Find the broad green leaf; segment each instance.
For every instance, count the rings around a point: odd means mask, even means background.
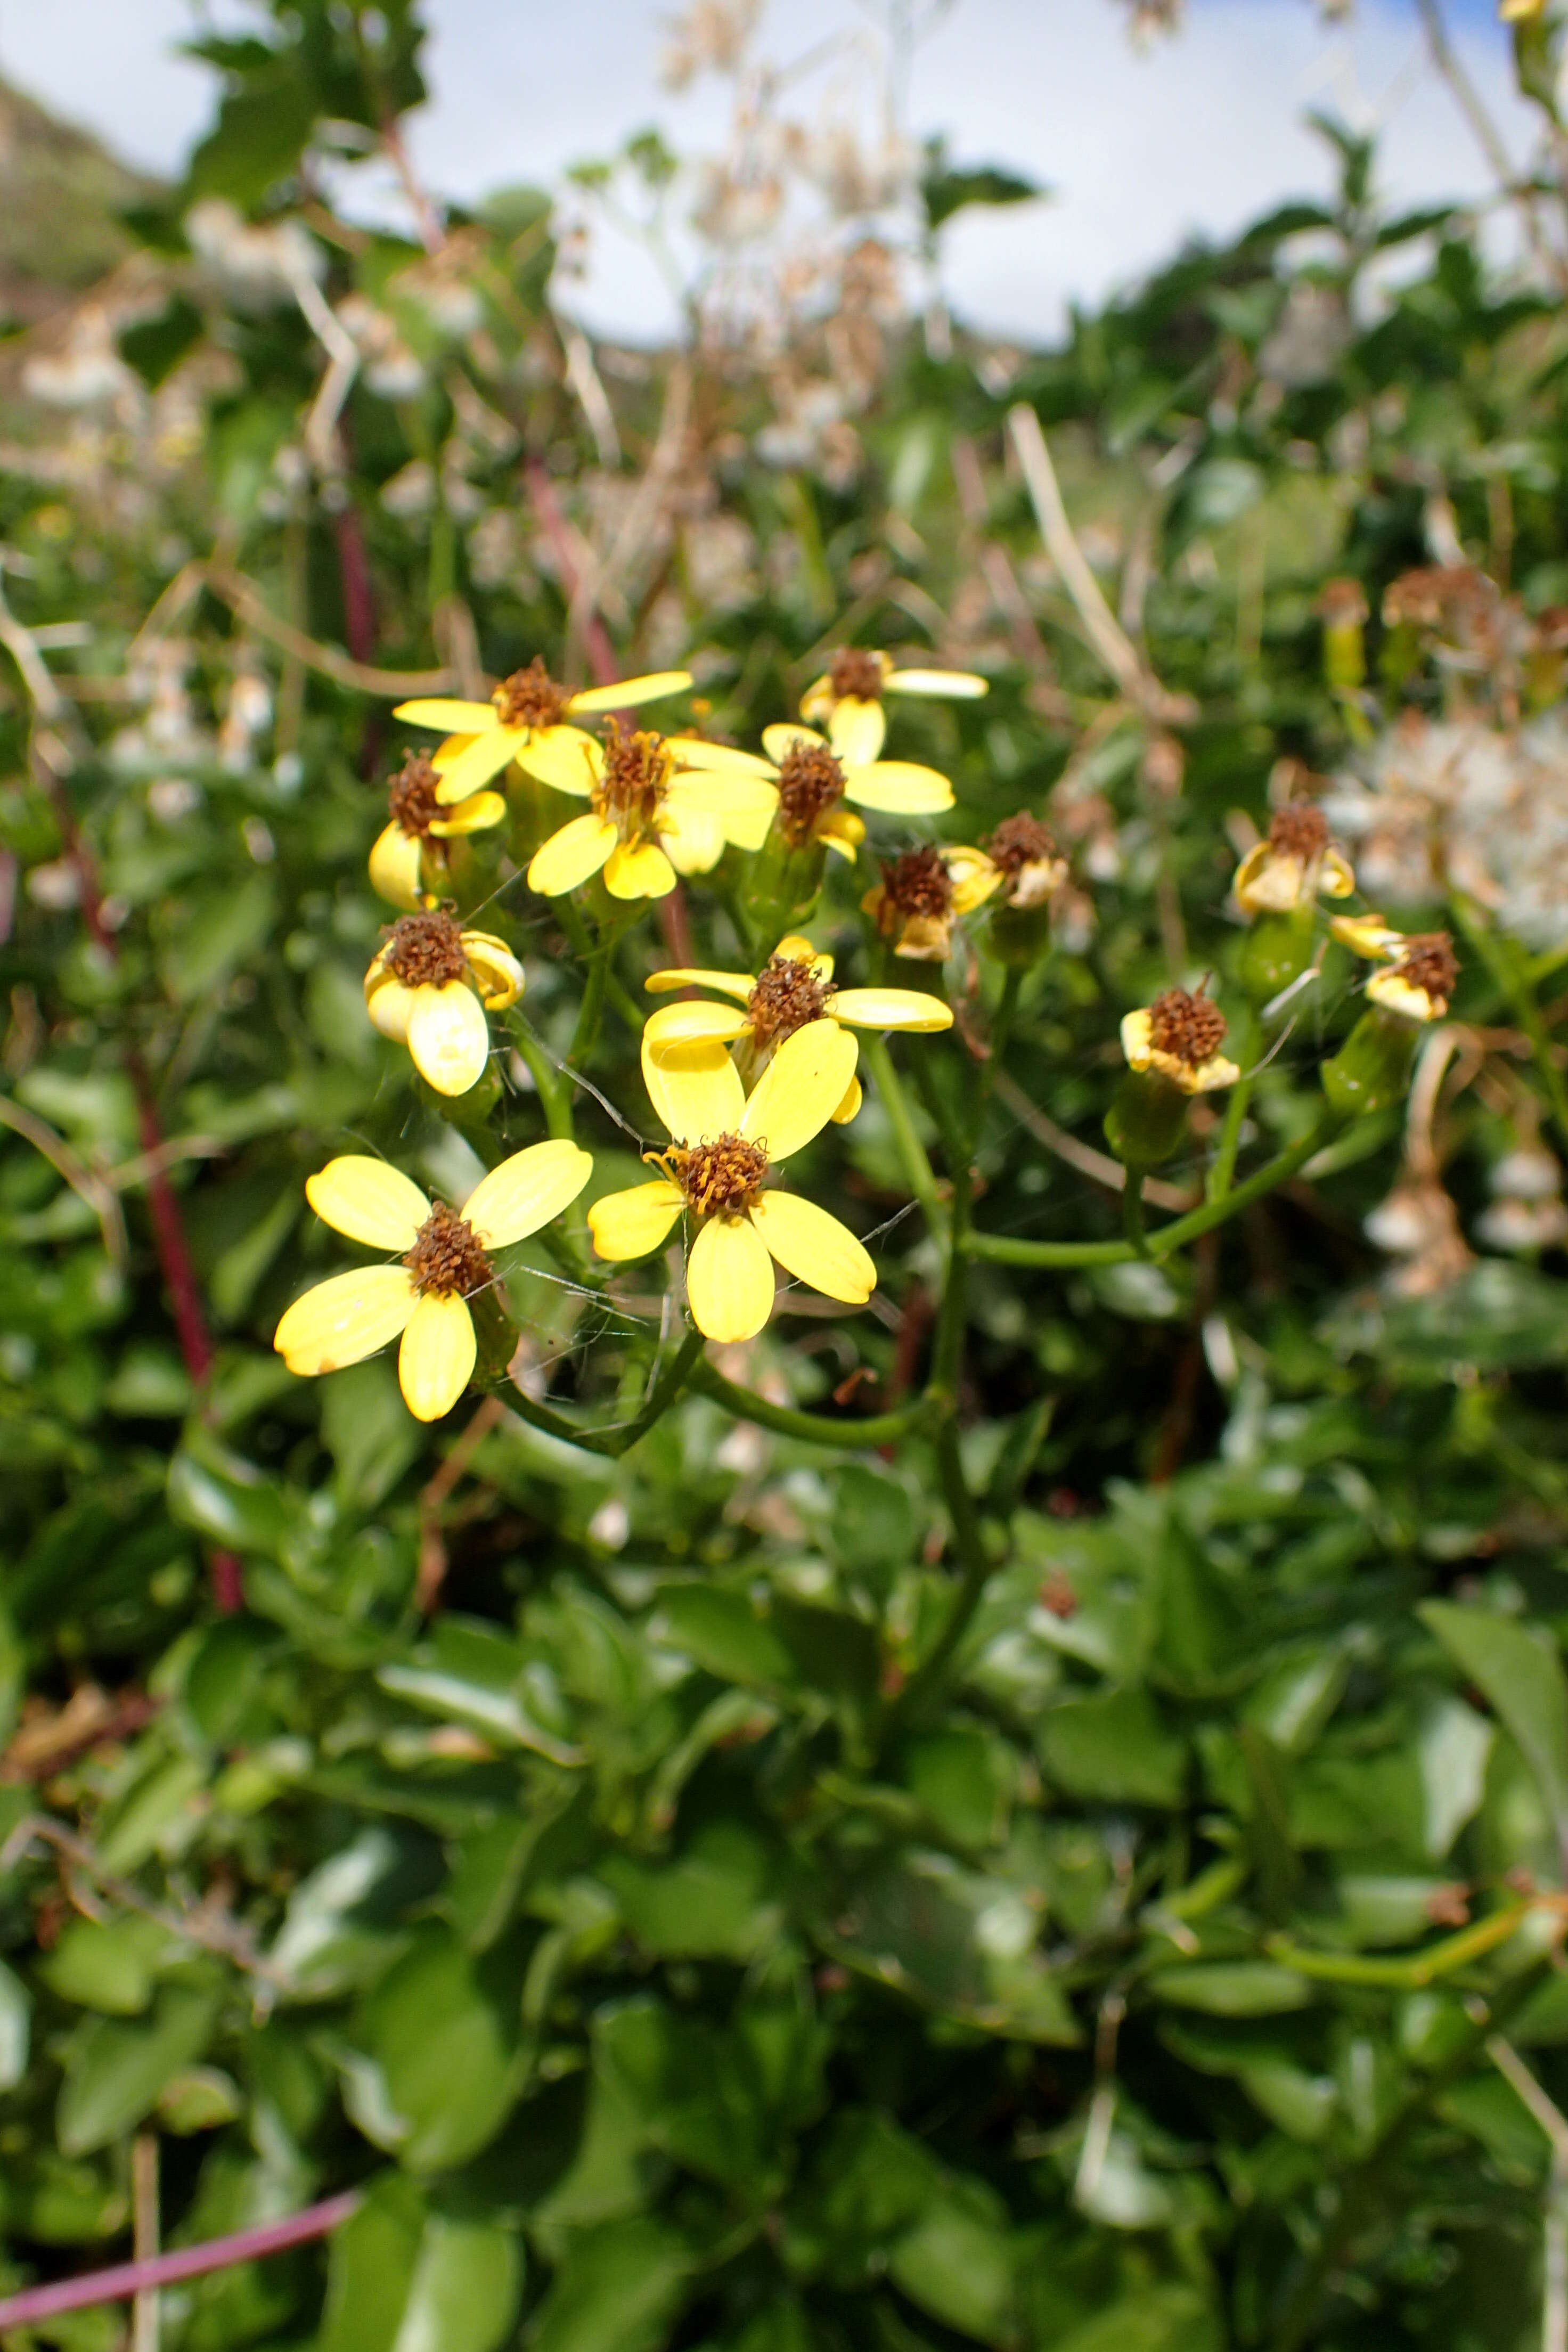
[[[483,2147],[500,2128],[516,2096],[516,1985],[508,1986],[503,1969],[473,1959],[448,1932],[431,1922],[419,1929],[409,1950],[394,1964],[365,2001],[362,2025],[363,2046],[379,2070],[391,2110],[391,2146],[415,2172],[432,2172],[462,2163]]]
[[[205,1991],[168,1987],[160,1995],[147,2021],[132,2023],[100,2017],[78,2025],[68,2051],[57,2113],[59,2147],[66,2156],[85,2156],[121,2137],[151,2113],[168,2083],[204,2052],[216,2014],[216,1998]]]
[[[685,2296],[691,2259],[682,2240],[665,2224],[648,2218],[607,2222],[576,2237],[528,2329],[528,2352],[658,2352]]]
[[[22,1980],[4,1963],[0,1961],[0,2093],[14,2089],[24,2078],[26,2072],[30,2043],[31,2000]]]
[[[1070,1793],[1104,1801],[1124,1801],[1168,1809],[1180,1804],[1187,1779],[1184,1742],[1166,1727],[1147,1693],[1136,1686],[1065,1701],[1049,1708],[1039,1726],[1040,1756],[1049,1776]]]
[[[795,1668],[790,1653],[767,1619],[761,1617],[746,1596],[714,1585],[695,1582],[667,1585],[660,1589],[656,1626],[660,1633],[706,1671],[721,1678],[748,1685],[774,1686],[793,1681]]]
[[[1419,1614],[1465,1674],[1480,1688],[1518,1743],[1534,1774],[1562,1838],[1568,1838],[1568,1682],[1555,1644],[1543,1633],[1482,1610],[1434,1601],[1423,1605]]]
[[[1321,1996],[1317,1988],[1296,1971],[1268,1962],[1239,1961],[1236,1962],[1200,1962],[1156,1970],[1144,1980],[1149,1991],[1157,1999],[1172,2005],[1226,2017],[1272,2016],[1307,2007]]]
[[[783,1922],[782,1888],[775,1884],[778,1863],[762,1841],[740,1823],[720,1822],[702,1829],[684,1853],[662,1864],[644,1864],[621,1853],[611,1857],[600,1869],[635,1935],[647,1950],[669,1958],[708,1956],[743,1959],[760,1953],[777,1936]]]

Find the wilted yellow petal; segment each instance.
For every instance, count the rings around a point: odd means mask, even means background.
[[[509,1158],[483,1178],[463,1205],[462,1213],[483,1247],[503,1247],[537,1231],[577,1198],[592,1174],[592,1155],[568,1139],[552,1139],[527,1148]]]
[[[646,675],[579,691],[571,697],[566,708],[573,713],[614,712],[674,695],[689,688],[694,683],[690,673],[683,669]]]
[[[676,875],[669,859],[657,842],[644,841],[635,845],[619,843],[610,853],[604,868],[605,887],[613,898],[628,900],[663,897],[675,887]]]
[[[1331,846],[1323,853],[1318,887],[1322,896],[1332,898],[1342,898],[1352,895],[1357,886],[1353,870],[1341,852]]]
[[[595,739],[577,728],[561,725],[534,732],[517,754],[519,765],[529,774],[554,789],[575,797],[586,797],[604,772],[604,751]]]
[[[455,1294],[430,1293],[419,1298],[405,1330],[398,1360],[399,1382],[409,1411],[420,1421],[432,1422],[448,1412],[466,1389],[476,1361],[477,1343],[471,1314],[465,1300]]]
[[[725,1046],[718,1041],[701,1039],[655,1046],[645,1034],[642,1050],[643,1073],[653,1107],[677,1142],[690,1143],[739,1130],[746,1105],[742,1084]]]
[[[686,1041],[701,1039],[730,1040],[741,1035],[747,1026],[744,1014],[733,1006],[707,1002],[689,1002],[661,1007],[651,1014],[645,1024],[645,1034],[649,1044],[657,1047]]]
[[[393,905],[412,910],[421,907],[421,844],[417,836],[407,834],[395,822],[386,824],[372,847],[368,862],[369,877],[377,894]]]
[[[586,1217],[596,1255],[607,1260],[617,1261],[642,1256],[660,1245],[666,1239],[682,1206],[684,1198],[677,1185],[666,1181],[658,1181],[605,1195],[590,1206]]]
[[[426,984],[414,991],[407,1034],[408,1050],[416,1068],[438,1092],[452,1097],[468,1092],[485,1072],[489,1048],[489,1030],[482,1006],[471,989],[459,980],[437,985]]]
[[[765,1191],[752,1203],[751,1217],[771,1253],[790,1274],[825,1295],[847,1303],[863,1304],[877,1285],[874,1263],[858,1239],[833,1215],[800,1195],[780,1191]]]
[[[410,1179],[381,1160],[360,1154],[337,1157],[306,1181],[305,1192],[310,1204],[324,1222],[347,1237],[381,1249],[401,1253],[411,1248],[418,1230],[431,1213],[429,1201]]]
[[[915,763],[897,761],[877,761],[866,766],[854,768],[846,773],[846,795],[859,805],[885,813],[913,814],[935,814],[953,806],[954,796],[949,780],[934,770]]]
[[[523,992],[525,973],[504,942],[489,934],[464,929],[460,937],[475,982],[484,1004],[490,1009],[503,1009],[517,1001]]]
[[[884,692],[924,698],[966,699],[983,698],[988,691],[988,680],[975,674],[931,668],[912,667],[896,669],[884,683]]]
[[[982,905],[1002,885],[1002,871],[983,850],[961,845],[951,845],[942,851],[952,889],[952,908],[954,914],[965,915]]]
[[[364,1267],[336,1276],[307,1291],[286,1310],[276,1329],[273,1345],[293,1371],[305,1377],[321,1374],[357,1362],[374,1353],[404,1329],[414,1310],[416,1295],[410,1276],[402,1266]]]
[[[687,985],[705,987],[746,999],[755,984],[754,975],[692,968],[668,968],[654,972],[644,982],[647,992],[660,993]]]
[[[935,1033],[952,1025],[953,1015],[950,1007],[929,993],[891,988],[873,987],[834,992],[824,1009],[831,1019],[870,1029]]]
[[[866,836],[866,828],[862,820],[847,807],[839,806],[830,810],[816,827],[817,838],[829,849],[852,863]]]
[[[1120,1033],[1124,1056],[1130,1067],[1136,1071],[1145,1070],[1150,1066],[1152,1054],[1152,1016],[1149,1008],[1140,1008],[1126,1014],[1121,1023]]]
[[[855,1073],[858,1048],[854,1034],[829,1020],[811,1022],[783,1042],[746,1105],[739,1132],[765,1146],[771,1160],[781,1160],[808,1143],[832,1118]]]
[[[440,730],[448,733],[460,732],[473,734],[489,730],[496,724],[497,713],[492,703],[442,698],[416,698],[395,707],[393,716],[416,725]]]
[[[442,805],[457,804],[489,782],[493,777],[509,765],[524,739],[523,730],[493,724],[477,737],[449,765],[443,765],[436,790],[436,797]]]
[[[409,1019],[413,1009],[414,993],[377,959],[367,974],[364,985],[367,1009],[373,1024],[381,1034],[397,1043],[406,1043]]]
[[[750,1339],[763,1328],[772,1313],[775,1286],[772,1260],[760,1233],[747,1216],[729,1214],[712,1217],[702,1225],[692,1244],[687,1268],[688,1299],[693,1322],[710,1339],[731,1344]]]
[[[528,887],[544,896],[560,896],[581,885],[600,870],[619,840],[616,826],[590,814],[572,820],[540,846],[527,870]]]
[[[1224,1056],[1216,1055],[1197,1066],[1171,1065],[1170,1072],[1187,1093],[1204,1093],[1233,1086],[1242,1075],[1238,1065]],[[1167,1057],[1156,1055],[1156,1066],[1165,1065]]]
[[[835,753],[847,765],[861,766],[876,761],[886,739],[887,720],[881,702],[846,696],[837,701],[827,720],[826,732]]]
[[[1425,1024],[1441,1017],[1447,1010],[1447,1000],[1434,998],[1426,988],[1410,983],[1396,970],[1376,971],[1366,982],[1367,997],[1385,1010],[1409,1021]]]
[[[448,809],[443,816],[430,822],[429,831],[437,837],[462,835],[492,827],[504,822],[507,814],[507,803],[503,794],[484,789]]]

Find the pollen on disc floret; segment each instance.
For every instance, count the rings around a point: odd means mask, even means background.
[[[755,981],[746,1004],[746,1021],[759,1046],[779,1042],[824,1014],[829,990],[807,960],[774,954]]]
[[[438,987],[463,978],[468,961],[460,926],[453,917],[442,909],[429,909],[404,916],[391,929],[384,956],[385,966],[409,989],[429,984]]]
[[[768,1166],[766,1147],[732,1132],[691,1146],[672,1146],[663,1159],[673,1181],[682,1190],[689,1208],[699,1216],[744,1210],[759,1192]]]
[[[542,659],[536,656],[527,667],[511,673],[496,689],[492,698],[501,725],[542,730],[562,724],[570,698],[568,692],[551,678]]]
[[[844,797],[846,782],[842,762],[826,744],[799,740],[791,744],[778,766],[779,827],[788,845],[798,848],[811,837],[819,821]]]

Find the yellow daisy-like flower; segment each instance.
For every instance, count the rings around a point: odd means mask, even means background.
[[[860,902],[898,956],[913,960],[942,961],[950,952],[955,919],[976,908],[1003,886],[1004,871],[984,850],[957,845],[927,845],[883,864],[881,879]]]
[[[887,735],[883,698],[889,694],[927,698],[973,699],[986,695],[989,681],[974,674],[924,667],[899,668],[886,653],[843,647],[832,656],[827,670],[808,687],[801,701],[802,718],[825,728],[832,748],[846,762],[858,764],[877,760]]]
[[[694,1076],[706,1059],[727,1058],[727,1047],[738,1041],[737,1064],[744,1085],[752,1085],[784,1043],[810,1024],[825,1021],[868,1029],[936,1032],[952,1026],[953,1016],[948,1005],[930,994],[885,987],[842,989],[833,987],[834,960],[798,934],[785,937],[758,975],[681,967],[657,971],[644,983],[650,993],[697,985],[741,1001],[737,1004],[693,1001],[661,1008],[650,1016],[644,1030],[643,1064],[650,1095],[663,1116],[659,1057],[673,1051]],[[859,1078],[853,1076],[833,1117],[838,1124],[852,1118],[861,1105]]]
[[[832,1298],[863,1305],[876,1286],[875,1266],[862,1244],[835,1216],[797,1195],[764,1187],[771,1169],[809,1142],[832,1118],[854,1074],[855,1039],[834,1022],[818,1020],[799,1030],[781,1045],[748,1101],[732,1061],[688,1071],[674,1054],[662,1062],[658,1108],[674,1139],[667,1152],[647,1156],[662,1171],[658,1180],[598,1200],[587,1213],[595,1249],[606,1260],[640,1257],[661,1245],[683,1210],[696,1223],[687,1266],[688,1300],[693,1322],[708,1338],[728,1343],[751,1339],[766,1325],[774,1306],[774,1259],[787,1273]]]
[[[468,1384],[478,1348],[468,1300],[494,1280],[488,1252],[522,1240],[543,1226],[579,1195],[592,1172],[592,1157],[572,1142],[553,1140],[524,1149],[483,1177],[458,1213],[439,1201],[433,1204],[412,1181],[381,1161],[363,1156],[338,1157],[306,1182],[307,1197],[321,1219],[351,1239],[401,1255],[399,1263],[348,1271],[312,1287],[289,1307],[277,1327],[273,1343],[293,1373],[313,1377],[358,1362],[401,1335],[399,1381],[408,1408],[419,1420],[433,1421],[448,1412]]]
[[[506,819],[505,797],[494,791],[481,791],[449,807],[437,799],[438,772],[426,753],[412,752],[388,787],[389,821],[373,846],[369,859],[369,877],[377,894],[391,903],[413,911],[437,897],[447,873],[447,840],[495,826]]]
[[[1318,897],[1343,898],[1353,893],[1356,880],[1350,864],[1330,839],[1328,823],[1321,809],[1310,801],[1296,800],[1277,810],[1266,838],[1256,845],[1237,867],[1233,885],[1236,898],[1247,914],[1287,913]]]
[[[1448,932],[1405,935],[1386,925],[1380,915],[1334,919],[1331,927],[1335,936],[1360,956],[1379,961],[1388,968],[1374,972],[1366,983],[1368,1000],[1405,1020],[1425,1024],[1446,1016],[1460,971]]]
[[[612,719],[601,742],[574,730],[558,730],[557,740],[537,742],[518,756],[526,772],[563,793],[590,800],[591,813],[568,822],[541,845],[528,867],[529,887],[547,896],[562,896],[602,871],[610,896],[626,900],[664,896],[675,887],[677,875],[709,872],[730,844],[748,850],[761,847],[777,808],[777,793],[763,764],[725,746],[639,730],[626,733]]]
[[[573,692],[554,683],[537,656],[529,667],[512,673],[495,688],[489,703],[438,698],[415,699],[396,707],[394,715],[411,723],[446,730],[447,738],[433,757],[442,775],[437,797],[447,805],[463,801],[507,767],[524,750],[547,746],[559,749],[590,740],[571,720],[635,708],[686,689],[693,681],[685,670],[658,673]]]
[[[976,861],[982,856],[997,877],[995,885],[1006,905],[1023,911],[1043,907],[1068,880],[1069,867],[1047,825],[1027,812],[1019,812],[999,823],[982,853],[967,853]],[[973,891],[982,877],[982,868],[965,869],[968,889]]]
[[[1175,987],[1162,993],[1151,1005],[1127,1013],[1121,1025],[1122,1049],[1129,1066],[1136,1072],[1155,1070],[1188,1094],[1204,1093],[1233,1085],[1241,1075],[1238,1066],[1218,1052],[1228,1028],[1224,1015],[1200,988],[1193,992]]]
[[[952,785],[940,772],[917,763],[844,757],[821,735],[793,722],[767,727],[762,737],[767,758],[727,752],[726,758],[745,760],[750,772],[771,779],[778,793],[778,828],[787,848],[798,851],[815,840],[852,860],[865,836],[865,824],[844,802],[879,813],[913,815],[936,814],[954,805]]]
[[[519,999],[525,984],[522,969],[500,940],[463,927],[446,911],[430,908],[403,916],[393,928],[365,974],[364,994],[372,1023],[383,1035],[406,1045],[416,1068],[439,1093],[456,1097],[471,1089],[484,1073],[490,1047],[486,1009],[503,1009]]]

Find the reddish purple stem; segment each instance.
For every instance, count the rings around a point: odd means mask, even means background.
[[[26,2290],[0,2301],[0,2332],[101,2303],[128,2300],[144,2292],[269,2255],[326,2235],[352,2215],[362,2200],[359,2190],[338,2193],[289,2218],[139,2262],[125,2263],[68,2280]]]

